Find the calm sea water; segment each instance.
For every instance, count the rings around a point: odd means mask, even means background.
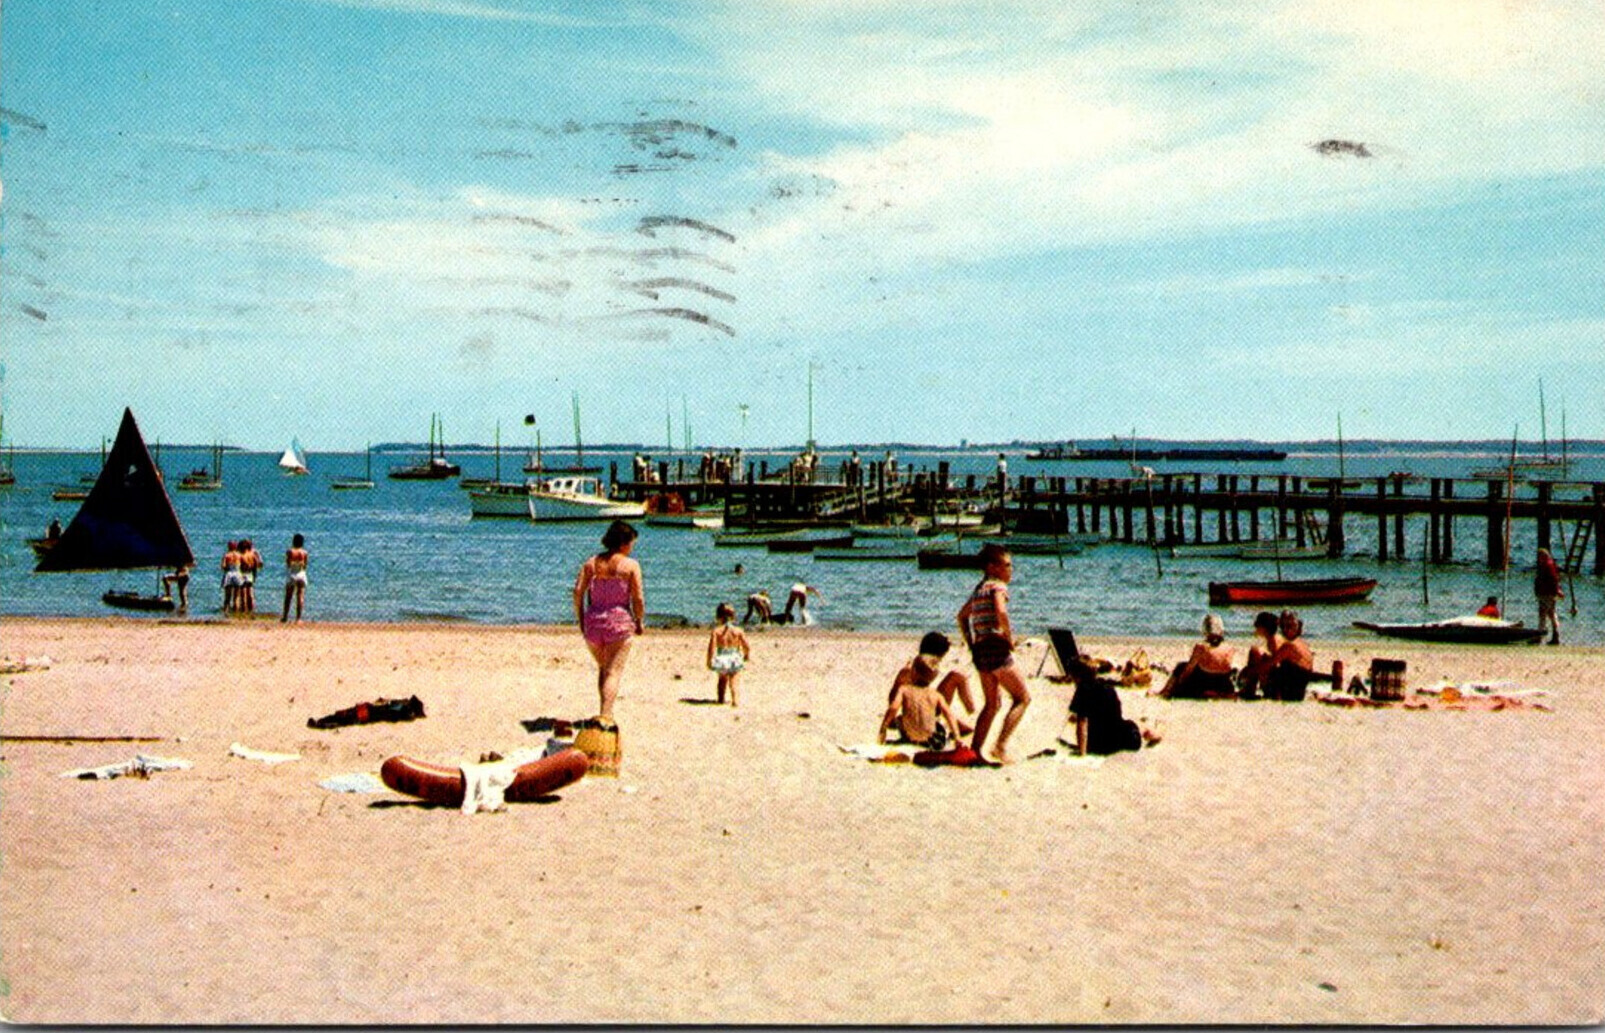
[[[572,621],[571,586],[579,563],[597,548],[601,524],[546,525],[470,518],[467,496],[454,482],[395,482],[383,477],[390,464],[406,457],[374,455],[374,490],[331,491],[334,477],[363,474],[364,454],[313,454],[310,477],[286,478],[276,468],[277,454],[230,452],[225,456],[224,489],[215,493],[171,492],[199,565],[190,589],[192,617],[216,612],[222,599],[216,572],[227,539],[251,537],[270,562],[259,587],[259,608],[275,608],[280,602],[282,555],[293,533],[305,534],[312,557],[308,617],[334,621],[454,620],[489,623],[559,623]],[[969,571],[918,571],[913,562],[835,563],[750,549],[716,549],[708,532],[642,527],[636,555],[645,568],[649,612],[707,623],[720,600],[742,607],[746,594],[762,586],[779,602],[796,580],[816,585],[825,598],[812,612],[824,627],[906,631],[951,630],[953,615],[975,578]],[[1209,580],[1277,577],[1271,562],[1157,557],[1147,547],[1103,544],[1071,558],[1018,557],[1012,604],[1018,626],[1027,633],[1063,624],[1088,634],[1193,635],[1206,611]],[[1343,559],[1283,564],[1286,578],[1363,573],[1381,581],[1369,603],[1304,609],[1308,633],[1318,637],[1369,637],[1349,627],[1353,620],[1414,621],[1471,612],[1488,595],[1508,594],[1510,615],[1533,624],[1536,616],[1530,589],[1534,527],[1518,522],[1509,579],[1484,567],[1482,522],[1464,518],[1456,527],[1457,564],[1431,567],[1424,590],[1420,550],[1426,522],[1412,518],[1407,527],[1408,560],[1377,562],[1374,519],[1350,516],[1346,526],[1350,554]],[[108,587],[154,589],[155,572],[35,575],[27,538],[41,535],[52,516],[68,524],[78,503],[51,501],[51,491],[99,470],[99,453],[17,453],[13,460],[19,484],[0,491],[0,615],[90,616],[111,613],[98,599]],[[1348,455],[1343,470],[1349,477],[1373,477],[1404,468],[1425,476],[1465,476],[1474,468],[1498,465],[1505,457],[1439,449]],[[1605,582],[1584,574],[1575,583],[1576,618],[1561,604],[1567,635],[1574,643],[1605,643]],[[1211,473],[1335,475],[1336,455],[1311,451],[1274,464],[1190,464]],[[930,469],[947,460],[955,476],[992,473],[995,451],[899,452],[901,469]],[[1125,464],[1032,462],[1021,448],[1009,452],[1010,475],[1125,476]],[[159,456],[170,483],[211,458],[205,451],[166,447]],[[1576,454],[1570,479],[1605,482],[1605,452]],[[461,454],[465,476],[492,476],[492,455]],[[1253,612],[1220,610],[1235,633],[1246,634]],[[587,452],[587,458],[628,470],[630,454]],[[503,454],[503,474],[516,478],[520,456]],[[826,452],[821,466],[831,470],[846,453]],[[785,454],[748,453],[778,467]]]

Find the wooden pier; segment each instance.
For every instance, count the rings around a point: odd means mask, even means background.
[[[1146,478],[1020,477],[1001,485],[995,476],[952,477],[945,462],[933,470],[912,469],[892,483],[877,464],[868,468],[859,484],[821,478],[802,480],[790,469],[775,475],[749,464],[741,479],[725,482],[663,477],[653,482],[616,482],[621,495],[640,500],[673,492],[690,506],[723,506],[729,527],[756,527],[882,519],[893,514],[923,515],[977,508],[1010,529],[1101,534],[1113,541],[1170,545],[1291,539],[1300,548],[1312,543],[1313,529],[1323,524],[1329,556],[1343,557],[1352,520],[1373,520],[1379,563],[1424,558],[1433,563],[1453,563],[1463,524],[1469,521],[1481,531],[1485,563],[1496,570],[1505,564],[1506,522],[1534,521],[1537,547],[1550,549],[1565,569],[1575,572],[1585,569],[1605,577],[1605,545],[1593,532],[1605,519],[1605,483],[1437,478],[1414,480],[1388,476],[1345,480],[1291,475],[1172,473]],[[1425,522],[1412,534],[1410,522]]]

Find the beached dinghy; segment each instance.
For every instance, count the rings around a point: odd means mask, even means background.
[[[1357,602],[1366,599],[1377,586],[1377,580],[1361,577],[1335,577],[1328,578],[1270,581],[1211,582],[1207,588],[1210,605],[1277,605],[1337,603]]]
[[[1466,616],[1433,622],[1389,624],[1355,621],[1354,626],[1387,637],[1444,643],[1479,644],[1503,644],[1534,643],[1543,637],[1542,629],[1525,627],[1522,623],[1478,616]]]

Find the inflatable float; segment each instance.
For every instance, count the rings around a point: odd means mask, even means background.
[[[461,768],[424,762],[403,756],[391,756],[381,765],[380,778],[389,789],[434,803],[455,806],[464,804],[465,778]],[[586,773],[590,762],[582,751],[567,749],[521,766],[516,770],[513,782],[505,790],[503,797],[509,803],[533,801],[579,781]]]

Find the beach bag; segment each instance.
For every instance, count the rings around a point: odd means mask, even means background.
[[[622,743],[620,734],[616,725],[605,726],[593,721],[585,723],[578,731],[573,741],[573,747],[584,753],[589,761],[588,774],[593,777],[618,777],[622,761]]]
[[[1152,679],[1151,666],[1145,649],[1139,648],[1128,660],[1121,670],[1120,685],[1124,687],[1131,687],[1150,686]]]

